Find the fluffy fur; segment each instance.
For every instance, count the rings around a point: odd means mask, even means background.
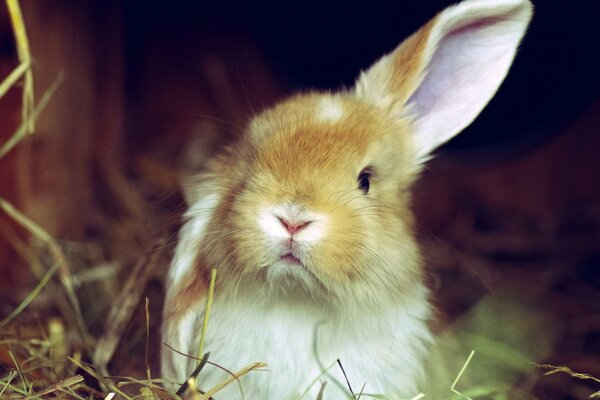
[[[409,191],[430,151],[466,127],[485,105],[504,78],[529,19],[531,6],[527,0],[469,0],[444,11],[362,75],[354,90],[337,94],[309,93],[294,97],[257,116],[249,125],[247,135],[209,163],[206,172],[194,178],[189,209],[169,275],[162,340],[186,354],[196,354],[210,269],[219,269],[214,306],[206,340],[213,361],[234,372],[257,360],[269,363],[270,372],[254,372],[220,392],[216,399],[250,398],[255,399],[295,399],[307,389],[311,399],[319,392],[320,383],[309,386],[318,378],[328,383],[324,399],[345,399],[350,394],[336,359],[340,360],[355,391],[394,397],[411,397],[423,390],[423,367],[433,340],[427,325],[432,313],[423,282],[422,260],[414,239]],[[166,348],[162,353],[163,375],[183,383],[196,363]],[[208,366],[200,377],[200,387],[207,388],[227,378],[222,370]],[[368,192],[358,186],[357,179],[365,167],[371,173]]]

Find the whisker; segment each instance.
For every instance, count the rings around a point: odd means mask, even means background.
[[[203,114],[184,111],[165,108],[159,108],[159,111],[171,113],[176,114],[189,116],[206,119],[223,124],[227,126],[235,128],[239,132],[243,132],[244,130],[243,126],[238,125],[233,122],[220,118],[209,115]]]

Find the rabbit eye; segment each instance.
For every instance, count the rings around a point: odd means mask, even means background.
[[[362,169],[362,170],[359,174],[357,180],[359,189],[363,191],[365,195],[369,192],[370,186],[370,179],[372,172],[370,167],[366,167]]]

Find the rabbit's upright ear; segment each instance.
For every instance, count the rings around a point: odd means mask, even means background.
[[[528,0],[466,0],[443,11],[406,40],[391,53],[383,57],[359,77],[355,90],[357,95],[384,108],[399,118],[407,116],[411,119],[417,158],[424,159],[437,147],[451,138],[471,123],[493,96],[506,75],[514,57],[516,50],[531,17],[532,7]]]

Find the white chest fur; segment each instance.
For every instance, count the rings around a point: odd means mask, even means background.
[[[205,349],[211,352],[211,360],[233,372],[258,361],[267,362],[269,371],[254,371],[240,379],[239,384],[233,383],[217,394],[214,399],[242,399],[242,393],[245,399],[299,399],[304,393],[306,399],[315,399],[323,381],[327,382],[324,399],[331,400],[352,398],[337,360],[339,359],[355,393],[383,394],[391,398],[410,398],[419,393],[418,383],[422,377],[422,364],[431,340],[426,324],[430,311],[425,300],[426,292],[422,287],[416,287],[423,296],[406,296],[415,299],[414,303],[355,313],[354,317],[343,320],[333,317],[315,307],[297,302],[280,302],[252,307],[238,302],[216,300],[209,326]],[[191,355],[197,353],[198,337],[189,333],[197,332],[202,310],[199,304],[197,318],[191,315],[183,320],[178,329],[180,346]],[[199,376],[199,386],[206,389],[228,378],[224,371],[209,365]],[[175,354],[172,362],[178,365],[180,381],[194,368],[193,362]]]

